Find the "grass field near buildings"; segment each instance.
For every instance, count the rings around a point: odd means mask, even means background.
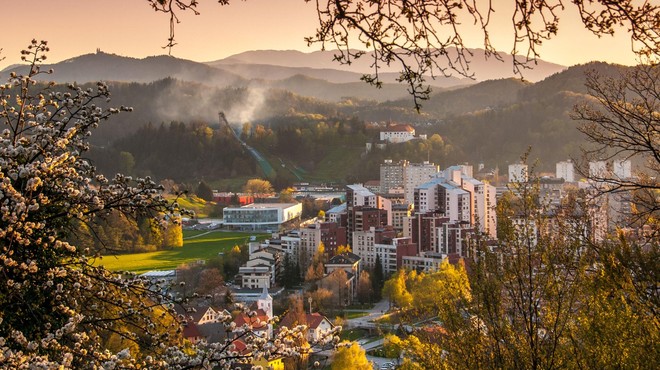
[[[95,265],[102,265],[113,271],[131,271],[137,273],[141,273],[152,270],[164,270],[173,269],[182,264],[200,260],[206,260],[216,256],[221,252],[228,252],[235,245],[242,245],[248,242],[250,235],[256,235],[258,240],[264,239],[269,235],[238,232],[212,231],[189,231],[184,231],[184,247],[145,253],[115,255],[108,255],[96,261]]]

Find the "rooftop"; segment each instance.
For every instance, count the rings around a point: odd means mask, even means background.
[[[381,130],[381,132],[413,132],[415,131],[413,127],[409,125],[405,124],[393,124]]]
[[[376,195],[361,184],[354,184],[352,185],[347,185],[347,188],[351,189],[357,195],[367,196],[371,196]]]
[[[240,209],[271,209],[276,208],[281,209],[285,209],[296,206],[299,203],[254,203],[240,207]]]
[[[335,256],[329,259],[326,265],[335,264],[353,264],[360,260],[361,258],[357,255],[353,253],[349,252],[347,252]]]

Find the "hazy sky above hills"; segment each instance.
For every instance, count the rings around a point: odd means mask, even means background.
[[[27,0],[23,1],[6,1],[0,7],[3,14],[3,30],[0,42],[1,53],[0,69],[20,61],[20,50],[26,47],[32,38],[48,40],[51,49],[47,62],[56,62],[83,54],[92,53],[98,48],[105,52],[134,57],[142,57],[168,53],[162,47],[168,38],[169,18],[164,14],[154,12],[144,0]],[[214,0],[201,0],[198,8],[202,15],[183,14],[176,30],[177,45],[171,53],[176,57],[203,62],[216,60],[247,50],[273,49],[280,50],[293,49],[309,52],[317,50],[319,46],[308,47],[302,38],[314,34],[317,21],[313,3],[306,3],[302,0],[234,0],[230,6],[221,6]],[[568,4],[568,10],[562,15],[559,34],[554,40],[546,42],[541,50],[541,58],[547,61],[565,65],[571,65],[597,60],[630,65],[635,64],[635,57],[631,51],[629,38],[622,28],[616,37],[598,38],[584,30],[572,6]],[[511,13],[504,9],[497,11],[491,34],[495,47],[506,52],[511,50],[512,34],[510,22]],[[465,43],[471,47],[482,47],[481,36],[473,32],[464,32]]]

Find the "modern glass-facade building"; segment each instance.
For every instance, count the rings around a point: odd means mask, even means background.
[[[301,216],[302,210],[302,204],[298,203],[256,203],[240,207],[226,207],[223,211],[223,218],[225,226],[228,226],[244,230],[269,230],[278,229],[281,224]]]

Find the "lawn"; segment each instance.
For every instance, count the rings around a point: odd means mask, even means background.
[[[354,329],[342,330],[340,334],[340,339],[342,340],[353,341],[367,337],[369,334],[368,330],[360,328],[352,328]]]
[[[341,180],[345,178],[350,169],[350,164],[355,162],[354,158],[359,158],[360,154],[364,151],[364,147],[340,146],[329,152],[327,156],[317,165],[313,174],[307,175],[306,178],[310,181],[328,182]]]
[[[363,317],[369,315],[369,313],[364,311],[348,311],[346,312],[345,313],[345,318],[348,319],[353,319]]]
[[[104,256],[102,260],[97,260],[95,264],[104,266],[110,270],[116,271],[120,270],[141,273],[152,270],[164,270],[173,269],[182,264],[198,260],[206,260],[216,256],[221,252],[227,252],[235,245],[246,244],[250,236],[255,234],[234,232],[214,231],[209,232],[203,231],[184,231],[184,245],[180,248],[152,252],[111,256]],[[268,234],[256,234],[257,240],[264,240]]]
[[[181,207],[195,212],[195,217],[200,218],[204,218],[209,216],[209,213],[214,209],[215,203],[206,201],[202,199],[195,196],[189,196],[186,195],[178,197],[177,202]],[[175,196],[168,196],[169,200],[174,200]]]

